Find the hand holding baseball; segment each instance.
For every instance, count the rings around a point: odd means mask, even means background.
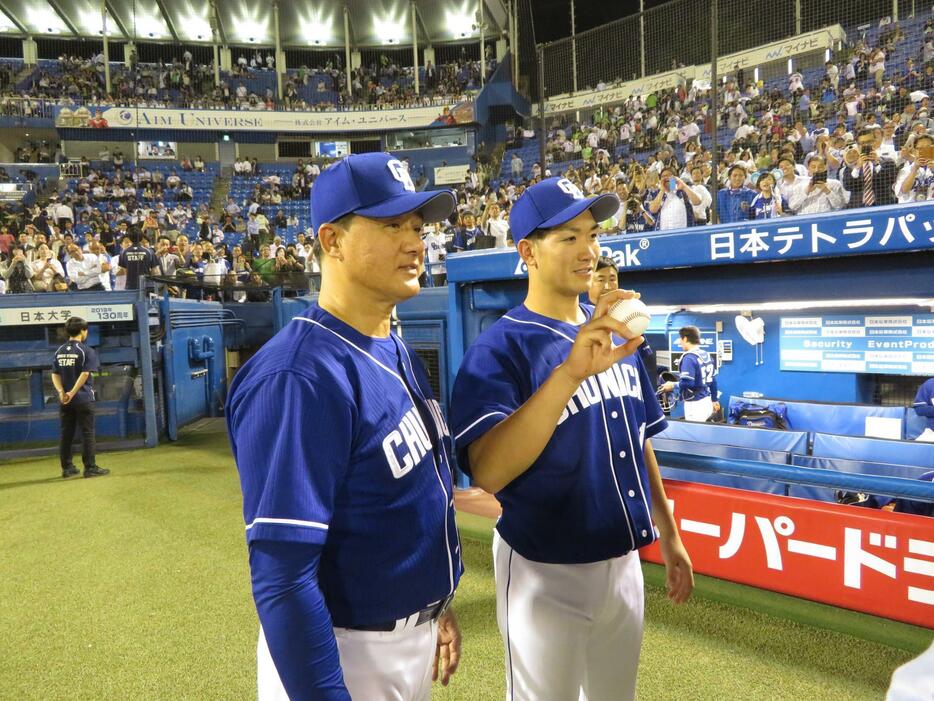
[[[616,346],[612,338],[613,334],[627,339],[631,334],[626,325],[609,315],[609,308],[619,300],[638,299],[639,294],[629,290],[616,290],[605,294],[599,300],[591,320],[582,326],[567,358],[558,368],[578,384],[594,374],[600,373],[636,351],[644,340],[641,335],[635,336],[622,345]]]

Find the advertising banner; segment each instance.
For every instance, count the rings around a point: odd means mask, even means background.
[[[934,530],[928,517],[868,509],[720,487],[666,480],[666,490],[685,546],[698,573],[921,626],[934,627]],[[643,559],[661,564],[660,550],[657,543],[639,551]]]
[[[581,110],[623,102],[631,96],[647,95],[662,90],[670,89],[682,83],[689,87],[691,80],[697,80],[709,90],[711,74],[709,64],[682,66],[675,70],[605,87],[601,89],[556,96],[547,100],[545,104],[545,114],[576,110]],[[723,76],[735,70],[737,65],[747,71],[747,77],[751,76],[751,70],[758,66],[802,55],[830,49],[837,43],[846,40],[846,32],[837,24],[742,52],[721,56],[718,60],[718,75]],[[532,114],[538,115],[538,105],[532,105]]]
[[[73,316],[80,317],[91,323],[130,321],[134,319],[134,306],[130,304],[123,304],[101,305],[65,305],[0,308],[0,326],[44,325],[55,324],[64,324],[67,319]]]
[[[202,110],[140,107],[80,107],[74,110],[63,106],[56,110],[55,123],[57,127],[83,127],[93,129],[173,129],[216,131],[280,132],[346,132],[420,128],[471,123],[475,120],[472,101],[457,104],[399,109],[330,111]]]
[[[782,317],[780,333],[780,370],[801,371],[912,375],[929,376],[934,375],[934,314],[865,316],[835,315],[828,316]]]
[[[468,164],[462,165],[434,167],[434,181],[435,185],[439,185],[460,184],[465,182],[470,168]]]
[[[601,238],[601,254],[613,258],[618,267],[626,269],[653,269],[762,262],[934,249],[934,201],[905,205],[761,220],[640,234],[627,234]],[[500,279],[526,276],[527,271],[514,249],[501,252],[469,252],[448,257],[448,278],[454,281]]]

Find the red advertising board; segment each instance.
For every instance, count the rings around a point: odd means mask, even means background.
[[[700,484],[665,480],[666,488],[683,541],[698,573],[918,625],[934,628],[934,518],[888,512]],[[641,556],[648,561],[662,563],[657,543],[641,550]]]

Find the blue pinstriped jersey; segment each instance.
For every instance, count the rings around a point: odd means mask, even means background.
[[[241,368],[232,382],[227,406],[228,426],[242,485],[247,539],[307,542],[323,545],[318,581],[336,626],[370,625],[407,616],[453,592],[463,569],[455,522],[450,461],[451,438],[421,362],[397,335],[371,339],[316,306],[293,320]]]
[[[644,441],[665,428],[666,422],[639,354],[631,355],[601,374],[586,379],[567,404],[544,451],[529,469],[496,494],[504,510],[497,527],[501,537],[522,556],[538,562],[557,563],[595,562],[619,556],[655,541],[651,516],[651,497],[643,449]],[[567,356],[580,327],[533,313],[523,305],[511,310],[482,333],[467,352],[457,376],[452,397],[451,418],[459,466],[469,474],[468,446],[525,404]],[[593,307],[580,305],[589,319]]]

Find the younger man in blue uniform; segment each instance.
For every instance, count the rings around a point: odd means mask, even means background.
[[[687,599],[693,588],[692,565],[678,534],[649,439],[667,425],[638,352],[642,336],[621,344],[622,325],[607,314],[610,304],[635,295],[622,289],[602,295],[595,308],[578,301],[590,286],[599,251],[599,223],[613,215],[620,205],[615,193],[588,199],[566,178],[549,178],[530,188],[514,203],[509,226],[530,276],[526,300],[484,331],[467,351],[454,386],[451,411],[459,466],[482,488],[496,495],[504,509],[493,539],[498,621],[506,652],[507,698],[513,701],[623,701],[634,698],[643,626],[643,583],[637,550],[661,537],[669,595],[676,603]]]

